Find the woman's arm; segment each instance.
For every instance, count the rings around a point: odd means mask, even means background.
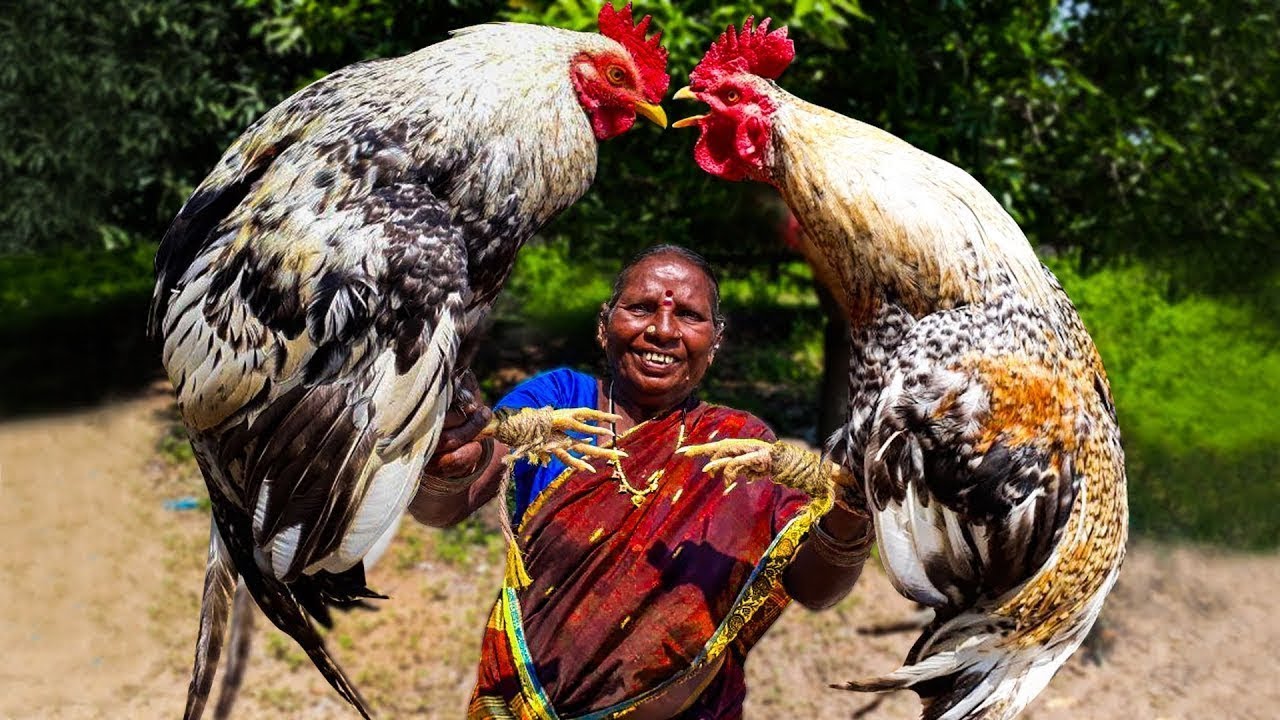
[[[838,495],[841,499],[813,525],[783,574],[783,586],[791,597],[813,611],[830,607],[847,595],[858,579],[875,537],[870,515],[858,506],[845,506],[842,493]],[[795,514],[799,506],[820,490],[826,490],[834,480],[829,471],[832,463],[813,450],[787,442],[779,442],[773,432],[764,422],[755,417],[741,429],[740,439],[763,443],[771,450],[764,468],[751,465],[739,466],[738,472],[758,480],[767,478],[778,485],[779,496],[775,506],[774,532]],[[737,452],[760,450],[760,445],[746,445]],[[716,448],[716,442],[704,447]]]
[[[478,442],[477,436],[492,417],[492,412],[480,402],[481,392],[469,373],[465,379],[471,400],[466,407],[446,413],[443,429],[435,453],[422,471],[418,492],[407,510],[417,521],[433,527],[449,527],[468,517],[496,495],[508,466],[502,461],[509,453],[508,446],[490,439]],[[560,409],[596,405],[597,381],[592,377],[563,368],[541,374],[523,382],[499,401],[497,407],[510,409],[551,407]],[[521,496],[522,484],[530,480],[517,471],[514,475],[517,496]]]
[[[831,607],[848,594],[858,579],[874,538],[874,530],[870,518],[852,512],[837,504],[812,527],[808,538],[801,544],[783,577],[784,587],[793,599],[812,610],[819,610]]]

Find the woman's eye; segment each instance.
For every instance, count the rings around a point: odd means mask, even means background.
[[[625,80],[626,76],[624,71],[618,66],[614,65],[609,67],[606,72],[606,76],[611,83],[615,85],[621,85]]]

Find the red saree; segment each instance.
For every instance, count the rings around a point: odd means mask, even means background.
[[[686,412],[679,410],[637,426],[617,440],[630,456],[621,462],[630,486],[642,490],[658,472],[658,487],[637,504],[613,475],[613,467],[597,460],[595,473],[566,471],[541,493],[526,513],[516,535],[531,583],[522,589],[504,588],[485,631],[478,681],[468,718],[595,718],[656,716],[664,702],[676,704],[667,716],[716,719],[740,717],[745,696],[744,667],[746,653],[790,601],[780,583],[783,569],[819,511],[803,494],[764,481],[731,485],[700,472],[705,459],[674,454],[683,427],[683,446],[729,437],[774,439],[766,426],[750,414],[702,403]]]

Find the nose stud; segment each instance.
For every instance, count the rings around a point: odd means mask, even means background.
[[[650,324],[646,329],[646,334],[655,334],[657,331],[656,325]]]

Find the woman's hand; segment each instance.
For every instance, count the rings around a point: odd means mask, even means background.
[[[433,456],[429,458],[423,470],[424,475],[448,479],[465,477],[476,472],[492,453],[486,452],[484,441],[475,440],[492,418],[492,411],[481,401],[481,393],[475,376],[468,370],[460,376],[455,387],[452,405],[444,417],[442,430]]]
[[[466,410],[450,409],[445,415],[443,428],[434,454],[423,469],[425,473],[432,476],[451,479],[471,475],[480,469],[480,464],[488,459],[492,452],[486,452],[484,444],[493,440],[478,440],[477,437],[492,417],[492,411],[478,402],[475,407]]]
[[[454,403],[443,419],[441,434],[434,453],[424,466],[419,477],[419,489],[406,510],[418,521],[431,527],[450,527],[470,515],[496,494],[501,466],[500,457],[506,454],[506,448],[497,445],[491,438],[476,439],[492,418],[492,413],[480,400],[475,381],[467,373],[461,380]]]

